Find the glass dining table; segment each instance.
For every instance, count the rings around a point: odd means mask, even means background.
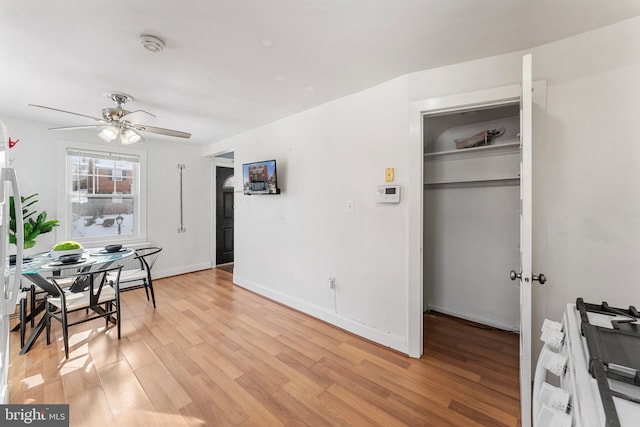
[[[27,321],[33,325],[36,317],[44,311],[44,301],[40,301],[36,304],[35,291],[43,282],[48,283],[51,277],[61,276],[94,269],[100,269],[109,267],[120,260],[135,254],[135,249],[125,248],[110,253],[103,248],[85,249],[79,261],[75,262],[62,262],[53,258],[50,251],[28,256],[27,260],[22,265],[22,276],[31,282],[30,286],[22,286],[24,294],[20,301],[20,322],[13,330],[20,330],[21,336],[21,355],[29,351],[46,325],[46,319],[44,315],[40,318],[25,343],[24,339]],[[30,292],[30,310],[27,314],[26,292]]]

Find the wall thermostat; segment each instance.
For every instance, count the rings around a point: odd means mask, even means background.
[[[400,203],[400,185],[378,185],[376,192],[376,203]]]

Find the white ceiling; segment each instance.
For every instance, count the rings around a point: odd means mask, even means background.
[[[2,0],[0,7],[0,52],[4,61],[0,70],[0,116],[40,121],[56,126],[92,124],[91,119],[28,107],[29,102],[99,117],[101,108],[114,106],[102,93],[117,90],[131,95],[136,99],[125,107],[130,110],[145,109],[158,117],[144,123],[193,133],[190,144],[208,144],[407,73],[531,47],[640,15],[640,0],[235,0],[199,0],[171,1],[143,0],[112,1],[96,0]],[[139,35],[154,34],[165,40],[165,50],[154,54],[141,48]]]

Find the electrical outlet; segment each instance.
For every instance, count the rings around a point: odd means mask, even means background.
[[[335,289],[335,278],[333,277],[328,277],[327,280],[328,287],[331,289]]]

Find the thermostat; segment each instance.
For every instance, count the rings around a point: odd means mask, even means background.
[[[400,203],[400,185],[378,185],[376,193],[376,203]]]

